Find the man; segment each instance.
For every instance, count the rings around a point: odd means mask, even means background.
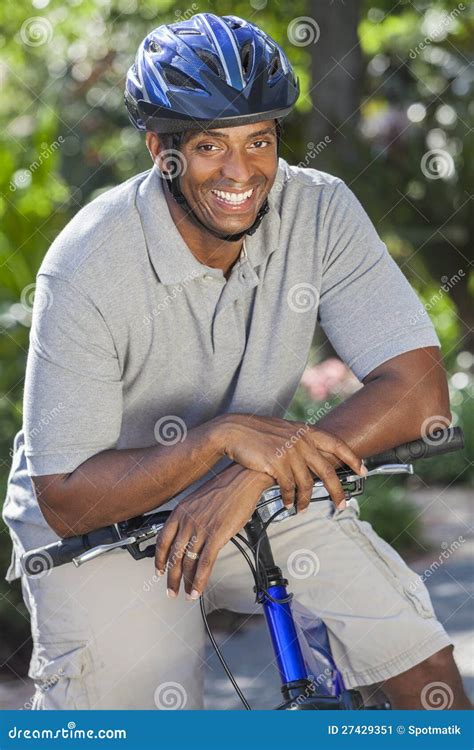
[[[179,687],[181,707],[201,709],[204,636],[197,599],[204,590],[209,606],[251,613],[254,608],[251,581],[229,540],[249,519],[263,490],[278,482],[287,506],[296,503],[297,517],[270,530],[274,552],[299,602],[324,619],[347,688],[382,684],[394,707],[421,707],[423,689],[440,680],[453,695],[452,708],[468,707],[453,656],[451,640],[435,617],[426,588],[393,550],[346,504],[333,467],[343,463],[363,475],[361,458],[420,436],[432,415],[450,420],[447,388],[436,335],[413,291],[386,251],[358,200],[340,179],[316,170],[292,167],[278,157],[279,121],[294,107],[299,85],[284,53],[263,31],[239,18],[199,14],[184,22],[159,27],[145,38],[127,78],[125,98],[132,124],[144,131],[154,168],[109,191],[82,209],[52,244],[39,270],[25,383],[23,430],[17,434],[5,514],[16,547],[10,578],[20,575],[18,556],[23,550],[135,516],[161,506],[175,508],[156,544],[156,577],[147,560],[136,562],[119,550],[75,571],[68,565],[22,581],[31,616],[34,647],[30,673],[37,683],[34,708],[163,708],[167,689]],[[365,386],[315,425],[295,424],[282,419],[304,371],[317,322]],[[320,560],[319,576],[301,579],[283,565],[293,551],[308,551]],[[323,478],[333,500],[307,509],[314,475]]]

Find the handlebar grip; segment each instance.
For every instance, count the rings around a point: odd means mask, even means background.
[[[71,562],[75,557],[88,550],[99,545],[118,541],[119,535],[114,525],[98,529],[83,535],[62,539],[46,546],[27,551],[21,556],[21,565],[24,572],[27,576],[43,576],[52,568]]]
[[[369,469],[385,463],[406,463],[423,458],[428,458],[443,454],[460,450],[464,447],[464,439],[461,427],[451,427],[449,428],[435,432],[430,436],[406,443],[368,458],[365,463]]]

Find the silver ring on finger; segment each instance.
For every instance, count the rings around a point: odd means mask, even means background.
[[[199,559],[199,553],[193,552],[189,550],[186,550],[185,552],[185,556],[192,560],[196,560]]]

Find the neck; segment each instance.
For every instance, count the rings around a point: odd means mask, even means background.
[[[220,239],[208,232],[188,217],[183,207],[178,204],[166,188],[164,193],[170,213],[177,228],[189,249],[199,262],[212,268],[221,268],[227,278],[233,266],[240,255],[243,245],[243,239],[231,242]]]

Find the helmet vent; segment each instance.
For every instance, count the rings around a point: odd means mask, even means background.
[[[253,52],[253,48],[251,42],[246,42],[243,46],[241,52],[241,62],[244,75],[247,80],[250,73],[252,65]]]
[[[242,28],[243,24],[242,21],[227,17],[226,19],[224,16],[224,20],[231,30],[232,29],[238,29]]]
[[[181,71],[177,69],[167,65],[162,66],[164,76],[169,84],[181,88],[186,88],[195,90],[199,88],[195,81],[190,77]]]
[[[194,48],[194,51],[202,61],[206,65],[211,69],[214,74],[220,77],[225,80],[225,73],[221,64],[217,57],[213,55],[207,51],[203,49],[198,48]]]
[[[274,54],[270,61],[269,66],[269,80],[281,69],[281,62],[279,53],[277,50]]]
[[[188,35],[200,35],[202,32],[196,29],[192,29],[187,27],[182,27],[176,28],[170,27],[173,28],[174,33],[181,36]]]
[[[163,49],[161,45],[154,40],[151,40],[149,44],[148,48],[151,53],[159,53],[163,52]]]

